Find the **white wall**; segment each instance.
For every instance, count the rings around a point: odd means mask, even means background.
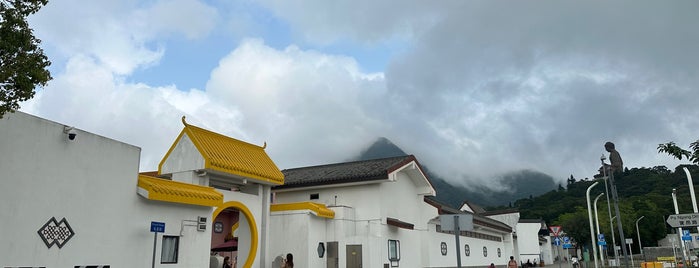
[[[191,140],[186,133],[183,133],[180,140],[176,145],[162,164],[161,169],[161,173],[164,174],[176,173],[176,172],[196,170],[204,168],[204,159]],[[184,181],[190,183],[192,182]]]
[[[464,236],[459,236],[460,244],[459,248],[462,266],[478,266],[485,267],[492,263],[502,267],[506,265],[510,255],[507,255],[505,251],[505,243],[501,242]],[[428,253],[428,261],[425,267],[455,267],[457,263],[455,236],[451,234],[440,233],[436,232],[435,225],[431,225],[431,231],[428,236],[428,241],[424,245],[422,250]],[[441,242],[445,242],[447,246],[447,256],[441,255]],[[470,256],[466,256],[464,250],[468,243],[470,250]],[[486,234],[498,236],[502,234],[484,231],[478,231]],[[483,247],[487,247],[487,257],[483,253]],[[501,252],[499,257],[497,253],[498,247]]]
[[[196,220],[198,216],[210,217],[213,208],[199,206],[183,205],[147,200],[136,193],[140,148],[79,130],[76,139],[70,142],[63,132],[63,125],[18,112],[13,114],[7,114],[0,122],[0,194],[4,201],[0,203],[0,261],[0,267],[21,266],[72,267],[78,265],[108,264],[114,267],[147,267],[151,265],[153,246],[153,234],[149,229],[151,220],[166,222],[165,234],[180,235],[182,220]],[[180,239],[179,263],[166,265],[168,267],[204,267],[209,263],[210,230],[198,233],[194,226],[185,226]],[[53,216],[59,221],[64,217],[74,230],[75,234],[60,250],[57,246],[47,247],[36,232]],[[160,251],[162,243],[158,241],[156,266],[160,268]]]
[[[520,261],[525,262],[529,259],[532,263],[536,258],[537,262],[540,258],[540,251],[538,233],[541,228],[541,222],[535,223],[517,223],[517,239],[520,258]]]

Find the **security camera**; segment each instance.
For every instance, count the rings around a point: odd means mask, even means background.
[[[64,126],[64,133],[67,134],[69,140],[71,140],[71,141],[75,139],[77,135],[77,133],[73,127]]]

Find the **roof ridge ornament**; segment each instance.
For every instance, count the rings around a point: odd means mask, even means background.
[[[186,126],[188,126],[187,122],[185,120],[185,116],[183,115],[181,119],[183,124]]]
[[[266,141],[265,141],[262,147],[262,149],[265,149],[267,145]]]

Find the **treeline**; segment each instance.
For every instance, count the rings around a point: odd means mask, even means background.
[[[643,246],[658,246],[657,241],[665,237],[667,233],[676,232],[665,221],[668,215],[675,213],[672,197],[673,188],[677,190],[678,205],[680,213],[693,213],[690,192],[686,176],[682,168],[687,166],[695,182],[699,182],[699,165],[680,165],[674,171],[662,166],[626,169],[620,178],[615,178],[619,200],[619,206],[625,238],[634,238],[633,251],[637,253],[638,249],[636,227],[636,220],[643,216],[638,225]],[[539,196],[517,200],[509,206],[519,209],[523,219],[543,219],[550,225],[560,225],[565,233],[579,244],[589,245],[591,240],[586,198],[586,189],[596,181],[601,182],[593,188],[590,195],[591,203],[601,193],[605,193],[605,184],[603,179],[577,179],[571,176],[567,181],[567,186],[559,185],[557,189]],[[606,193],[597,201],[597,209],[601,231],[610,245],[612,240]],[[614,230],[617,245],[621,244],[615,218],[614,223]],[[610,191],[609,198],[613,218],[615,216],[613,202]],[[504,209],[505,207],[488,208],[488,210]],[[594,217],[594,204],[591,204],[592,212]],[[695,192],[699,192],[695,186]]]

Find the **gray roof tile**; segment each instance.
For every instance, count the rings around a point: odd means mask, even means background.
[[[413,155],[350,162],[305,167],[282,170],[285,180],[284,185],[275,186],[274,189],[283,189],[301,187],[358,182],[387,179],[389,173],[416,159]]]

